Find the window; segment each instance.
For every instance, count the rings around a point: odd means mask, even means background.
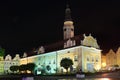
[[[48,63],[51,64],[51,62]]]
[[[74,61],[78,61],[78,56],[76,54],[74,57]]]
[[[69,53],[70,53],[70,51],[66,52]]]
[[[96,62],[98,62],[98,59],[96,57]]]
[[[38,60],[42,59],[40,58],[39,56]]]
[[[94,62],[94,58],[92,56],[92,62]]]
[[[87,61],[89,61],[89,57],[87,57]]]
[[[66,28],[63,30],[66,31]]]
[[[100,61],[99,60],[98,55],[96,58],[96,62]]]
[[[71,29],[72,32],[74,29]]]
[[[54,59],[53,64],[55,64],[55,60]]]

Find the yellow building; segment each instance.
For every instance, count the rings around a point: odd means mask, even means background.
[[[106,55],[103,55],[102,53],[101,58],[101,67],[103,70],[106,69]]]
[[[3,56],[0,56],[0,74],[3,74],[4,72],[4,61]]]
[[[39,48],[37,53],[42,53],[37,55],[36,55],[25,58],[23,58],[20,60],[20,64],[35,63],[37,65],[34,72],[38,75],[39,74],[53,74],[60,73],[64,73],[67,71],[62,67],[60,65],[60,63],[63,58],[68,58],[72,60],[73,61],[73,65],[69,67],[68,72],[73,73],[80,72],[78,71],[82,70],[82,72],[90,72],[99,71],[101,68],[101,51],[98,44],[96,39],[91,36],[91,34],[90,33],[87,37],[85,34],[77,36],[74,36],[74,27],[72,19],[70,13],[72,12],[67,4],[67,7],[65,11],[65,19],[63,29],[63,34],[64,40],[59,43],[59,42],[52,46],[52,48],[50,45],[50,48],[42,48],[42,52],[41,49],[40,50]],[[52,51],[47,51],[47,53],[45,53],[45,50],[49,50],[49,49]]]
[[[83,72],[92,72],[99,71],[101,68],[101,51],[98,46],[96,39],[94,39],[91,35],[87,36],[84,33],[84,38],[85,39],[81,40],[81,44],[78,46],[71,47],[71,46],[67,48],[51,52],[44,53],[28,57],[24,58],[21,58],[20,60],[20,64],[35,63],[37,65],[34,72],[36,73],[34,74],[49,74],[64,73],[67,71],[62,67],[60,65],[60,63],[63,58],[68,58],[72,60],[73,61],[73,65],[68,69],[68,72],[73,73],[79,72],[80,68]],[[50,68],[50,70],[47,70],[47,66],[51,67]],[[68,43],[66,44],[71,44],[69,43]],[[92,43],[94,44],[91,44]]]
[[[111,48],[108,53],[106,55],[106,63],[107,67],[109,67],[117,64],[116,55],[115,53]]]
[[[4,49],[0,47],[0,74],[4,74],[4,57],[5,49]]]
[[[120,47],[119,47],[116,53],[117,65],[119,65],[120,67]]]

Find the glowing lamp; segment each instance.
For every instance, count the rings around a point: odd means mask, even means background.
[[[105,67],[106,65],[107,64],[103,62],[102,65],[102,67]]]

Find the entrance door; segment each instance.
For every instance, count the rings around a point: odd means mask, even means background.
[[[92,67],[94,67],[93,64],[94,63],[87,63],[87,69],[89,72],[93,72],[94,70],[94,68]]]

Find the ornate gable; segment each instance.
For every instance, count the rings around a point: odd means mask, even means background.
[[[12,58],[9,54],[5,57],[5,61],[11,61],[12,59]]]
[[[111,57],[115,56],[115,52],[111,49],[110,49],[106,56],[110,56]]]
[[[116,54],[120,54],[120,47],[119,47],[116,53]]]
[[[84,34],[83,33],[84,39],[81,41],[81,45],[94,47],[95,48],[99,48],[99,46],[96,39],[94,39],[91,35],[90,33],[89,36],[87,36]]]

